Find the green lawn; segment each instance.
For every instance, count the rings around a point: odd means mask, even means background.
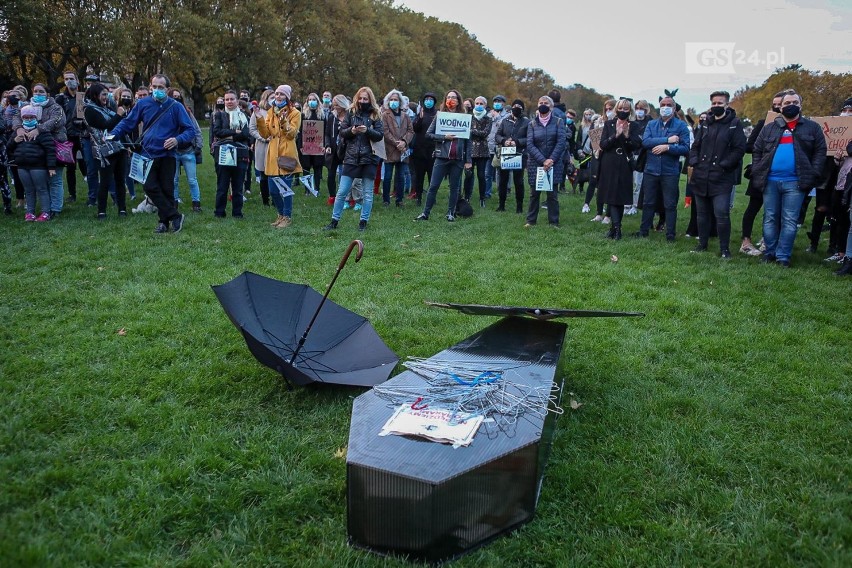
[[[737,253],[726,263],[716,253],[692,254],[693,238],[605,241],[603,227],[588,222],[580,196],[562,196],[562,228],[523,228],[522,216],[477,209],[474,218],[450,224],[442,219],[448,191],[442,188],[432,221],[414,224],[415,208],[376,208],[367,233],[357,233],[357,218],[347,211],[337,232],[322,232],[331,212],[325,201],[297,194],[292,228],[271,229],[274,211],[262,207],[256,185],[241,220],[212,218],[214,180],[208,155],[201,174],[204,214],[189,214],[182,234],[153,235],[156,217],[144,214],[98,222],[81,201],[68,207],[57,222],[25,225],[21,215],[1,218],[4,266],[0,272],[0,409],[5,417],[0,435],[0,561],[3,566],[404,566],[403,561],[378,557],[347,546],[344,457],[352,398],[364,391],[340,387],[281,389],[279,376],[255,362],[209,288],[247,270],[324,289],[350,239],[362,237],[366,248],[362,262],[344,268],[331,299],[369,318],[385,342],[402,357],[431,355],[496,320],[424,307],[423,300],[644,311],[645,319],[572,319],[559,374],[582,407],[561,417],[536,519],[521,529],[458,561],[457,566],[849,566],[852,562],[852,483],[850,399],[851,278],[837,279],[819,255],[806,255],[804,233],[797,240],[791,271],[765,265]],[[739,195],[733,216],[735,246],[746,199]],[[630,217],[624,234],[637,230],[639,219]]]

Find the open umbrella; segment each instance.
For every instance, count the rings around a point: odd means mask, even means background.
[[[212,288],[229,318],[242,334],[250,351],[259,362],[279,372],[287,381],[300,385],[316,382],[363,386],[372,386],[385,381],[393,371],[398,361],[397,355],[386,346],[367,319],[331,301],[326,301],[327,296],[356,244],[359,249],[355,262],[361,259],[363,244],[359,241],[353,241],[348,248],[324,296],[307,285],[283,282],[246,271],[229,282]]]
[[[426,301],[426,305],[456,310],[469,315],[484,315],[530,317],[541,320],[569,317],[642,317],[646,314],[639,312],[624,312],[593,310],[580,310],[556,308],[542,308],[469,304],[439,303]]]

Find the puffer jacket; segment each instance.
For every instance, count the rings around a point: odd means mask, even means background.
[[[63,108],[56,102],[54,98],[49,97],[47,101],[42,107],[41,116],[37,128],[39,132],[50,132],[55,141],[63,142],[67,141],[66,127],[66,116]],[[22,127],[22,122],[20,112],[13,117],[13,129],[16,131]]]
[[[797,125],[793,131],[793,147],[799,191],[808,192],[820,184],[827,152],[827,148],[822,130],[816,122],[800,116]],[[763,191],[767,181],[775,154],[782,135],[787,128],[787,121],[779,115],[773,122],[765,124],[754,145],[751,179],[754,188]]]
[[[492,120],[487,111],[482,119],[478,119],[474,116],[472,117],[471,124],[470,140],[471,144],[471,158],[488,158],[491,153],[489,150],[488,139],[492,129]]]
[[[694,195],[704,197],[710,197],[731,192],[737,180],[737,171],[740,167],[746,147],[746,140],[741,122],[733,109],[728,108],[722,118],[717,118],[713,115],[708,116],[706,123],[699,128],[695,136],[695,140],[689,154],[689,165],[694,167],[690,185]]]
[[[52,135],[48,132],[42,132],[32,141],[23,140],[18,136],[11,138],[7,143],[6,147],[9,158],[12,159],[15,165],[21,168],[30,169],[56,169],[56,159],[54,139]]]
[[[449,159],[452,143],[456,142],[456,160],[463,160],[465,164],[471,163],[471,145],[469,140],[457,138],[453,140],[446,140],[443,135],[435,135],[437,120],[433,120],[426,133],[426,138],[434,144],[432,156],[436,158]]]
[[[371,113],[355,112],[349,111],[341,124],[340,136],[347,146],[343,162],[346,165],[360,166],[365,165],[378,165],[379,159],[373,152],[371,143],[381,141],[384,136],[383,126],[381,118],[372,118]],[[352,132],[353,127],[363,125],[367,127],[366,133],[356,134]]]
[[[414,136],[413,126],[407,113],[402,111],[397,116],[391,109],[384,109],[382,112],[382,122],[385,144],[386,162],[397,163],[401,161],[402,153],[397,147],[397,141],[404,141],[407,149]],[[400,123],[398,127],[396,117],[400,116]]]
[[[567,146],[564,121],[560,118],[554,115],[550,119],[545,127],[537,116],[529,122],[526,144],[527,158],[527,171],[531,186],[534,186],[538,167],[542,167],[544,162],[548,159],[553,159],[554,180],[562,179],[564,165],[562,158]]]

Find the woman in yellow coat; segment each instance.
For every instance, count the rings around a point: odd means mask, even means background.
[[[276,88],[267,111],[258,110],[257,128],[260,136],[269,140],[264,171],[268,178],[270,195],[279,214],[272,226],[279,228],[287,228],[291,223],[293,200],[293,175],[302,171],[299,161],[296,140],[301,124],[301,112],[295,108],[291,101],[292,90],[289,85],[281,85]]]

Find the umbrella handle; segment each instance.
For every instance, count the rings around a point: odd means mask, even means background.
[[[355,261],[356,263],[360,261],[362,257],[364,250],[364,245],[362,241],[358,240],[353,240],[349,245],[342,258],[340,262],[338,267],[338,271],[342,270],[352,252],[357,244],[358,250]]]

